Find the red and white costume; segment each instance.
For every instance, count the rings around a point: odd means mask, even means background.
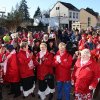
[[[46,79],[45,80],[46,76],[50,75],[53,76],[53,65],[52,67],[53,55],[52,54],[46,51],[47,52],[44,52],[40,51],[37,55],[36,60],[37,58],[38,63],[37,70],[37,77],[39,81],[39,89],[38,93],[40,96],[41,100],[43,100],[47,97],[45,96],[51,93],[54,93],[55,92],[54,85],[54,80],[50,78],[51,79]],[[50,81],[47,80],[52,80],[51,84]]]
[[[91,59],[87,62],[82,63],[81,59],[79,58],[76,62],[73,74],[72,75],[72,79],[74,83],[75,87],[75,100],[90,100],[92,99],[92,95],[91,93],[92,89],[95,89],[97,85],[98,81],[98,72],[99,74],[98,70],[99,68],[96,63],[96,62]]]
[[[16,83],[14,82],[19,82],[20,80],[19,70],[18,65],[16,51],[14,50],[12,50],[7,56],[6,60],[4,62],[4,68],[5,78],[4,78],[6,82],[7,82],[14,83],[12,82]]]
[[[17,56],[18,58],[18,64],[20,72],[21,81],[22,85],[21,89],[23,92],[23,94],[26,98],[29,94],[33,93],[35,87],[34,82],[34,78],[33,80],[34,75],[33,68],[34,66],[32,58],[29,57],[29,52],[27,52],[21,49],[18,54]]]
[[[36,59],[39,61],[37,69],[37,78],[40,80],[44,80],[45,76],[48,74],[53,74],[53,68],[52,64],[53,56],[51,53],[47,52],[45,54],[41,53],[41,50],[39,54],[38,52]]]
[[[20,72],[20,77],[22,78],[26,78],[32,76],[34,76],[33,70],[34,69],[30,68],[29,64],[32,59],[27,57],[27,55],[26,51],[20,50],[17,56],[18,57],[19,65],[18,64]]]
[[[53,66],[54,64],[56,71],[55,69],[56,80],[59,81],[64,82],[72,80],[71,79],[71,69],[72,61],[72,57],[66,50],[62,56],[60,55],[59,50],[58,52],[54,58],[54,62]],[[60,57],[61,62],[60,64],[57,60],[58,57]]]

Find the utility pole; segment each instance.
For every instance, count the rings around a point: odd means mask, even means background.
[[[0,20],[0,26],[2,27],[4,22],[6,9],[5,7],[1,7],[4,9],[0,9],[0,15],[1,13]]]
[[[59,30],[61,28],[60,25],[60,6],[59,9]]]
[[[61,28],[60,25],[60,6],[58,7],[56,7],[56,9],[58,12],[58,17],[59,29]]]
[[[4,15],[6,11],[6,8],[4,7],[3,6],[1,10],[0,8],[0,13],[2,14],[1,17],[4,18]]]

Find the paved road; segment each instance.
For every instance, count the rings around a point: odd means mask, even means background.
[[[22,95],[19,97],[15,99],[14,97],[13,99],[13,95],[8,96],[10,95],[8,95],[9,89],[10,88],[5,88],[4,86],[3,91],[3,100],[24,100],[23,97],[22,99]],[[35,94],[36,96],[34,97],[31,96],[31,95],[25,99],[26,100],[39,100],[37,96],[37,91],[37,87],[35,90]],[[93,100],[100,100],[100,94],[99,92],[99,96],[95,99]],[[56,95],[55,93],[53,100],[56,100]],[[74,100],[72,94],[71,96],[71,100]],[[45,99],[48,100],[48,97]]]

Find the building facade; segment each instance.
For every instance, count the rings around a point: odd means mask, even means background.
[[[81,31],[81,27],[82,25],[79,21],[77,22],[72,23],[72,29],[74,30],[79,29],[77,30]]]
[[[58,1],[51,10],[50,13],[50,17],[58,17],[59,28],[60,27],[66,28],[64,27],[71,29],[72,27],[72,23],[78,21],[79,21],[79,11],[76,7],[69,3],[62,2]]]
[[[80,17],[81,29],[88,29],[86,28],[91,26],[93,27],[96,27],[98,22],[98,16],[92,13],[91,13],[85,9],[82,8],[80,11]]]

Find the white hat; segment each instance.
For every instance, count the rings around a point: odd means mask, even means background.
[[[43,41],[48,41],[48,35],[46,34],[44,34],[43,39]]]
[[[12,33],[11,35],[12,39],[17,38],[18,37],[18,33]]]

